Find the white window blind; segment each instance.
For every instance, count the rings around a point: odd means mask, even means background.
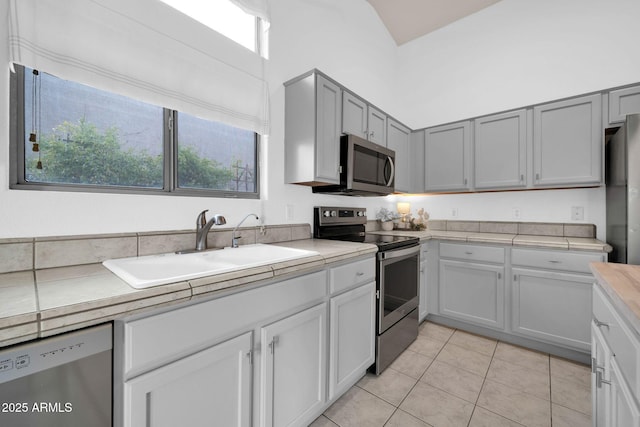
[[[266,135],[269,127],[268,117],[269,93],[265,77],[265,59],[157,0],[11,0],[9,21],[11,61],[71,80],[207,119],[217,121]],[[265,0],[250,0],[257,4]]]

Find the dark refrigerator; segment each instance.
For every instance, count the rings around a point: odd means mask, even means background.
[[[613,250],[609,255],[609,261],[613,262],[640,265],[640,118],[640,114],[627,115],[625,123],[615,132],[611,131],[606,141],[605,148],[605,165],[607,242],[612,246]]]

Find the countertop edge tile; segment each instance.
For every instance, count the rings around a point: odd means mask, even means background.
[[[614,307],[618,312],[632,327],[634,333],[640,340],[640,266],[614,263],[598,262],[591,262],[590,267],[598,285],[604,292],[608,296]]]
[[[41,336],[45,336],[54,335],[50,331],[63,329],[67,330],[80,328],[92,324],[96,324],[114,320],[124,314],[128,315],[134,311],[145,309],[157,308],[165,303],[174,303],[189,300],[191,296],[191,290],[184,290],[174,292],[112,305],[71,313],[53,317],[42,318],[40,324]]]

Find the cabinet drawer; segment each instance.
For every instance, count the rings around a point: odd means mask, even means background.
[[[363,260],[354,262],[330,269],[330,293],[332,294],[349,289],[357,285],[367,283],[375,280],[375,275],[376,271],[375,266],[375,257]]]
[[[124,375],[128,378],[196,352],[240,332],[253,328],[259,322],[321,300],[327,295],[326,271],[321,271],[228,296],[180,308],[129,322],[124,325],[125,352],[124,357]]]
[[[594,323],[599,329],[607,342],[616,361],[634,393],[637,394],[640,392],[640,343],[637,338],[618,315],[615,310],[599,287],[596,284],[593,288],[593,319]]]
[[[589,266],[589,262],[601,262],[605,261],[605,255],[600,253],[582,253],[558,251],[537,250],[523,249],[512,249],[512,265],[540,268],[554,270],[570,271],[584,273],[591,273]]]
[[[454,258],[464,260],[497,263],[503,264],[505,256],[504,248],[488,246],[441,243],[440,246],[440,256],[446,258]]]

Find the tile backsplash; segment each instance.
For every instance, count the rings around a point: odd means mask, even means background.
[[[196,233],[192,230],[114,234],[49,237],[0,239],[0,273],[96,263],[112,258],[118,258],[174,252],[180,250],[195,248]],[[239,244],[271,243],[311,238],[311,228],[309,224],[292,224],[257,227],[243,227],[238,230],[235,237],[240,237]],[[221,248],[231,245],[232,229],[223,228],[209,231],[208,240],[208,248]]]

